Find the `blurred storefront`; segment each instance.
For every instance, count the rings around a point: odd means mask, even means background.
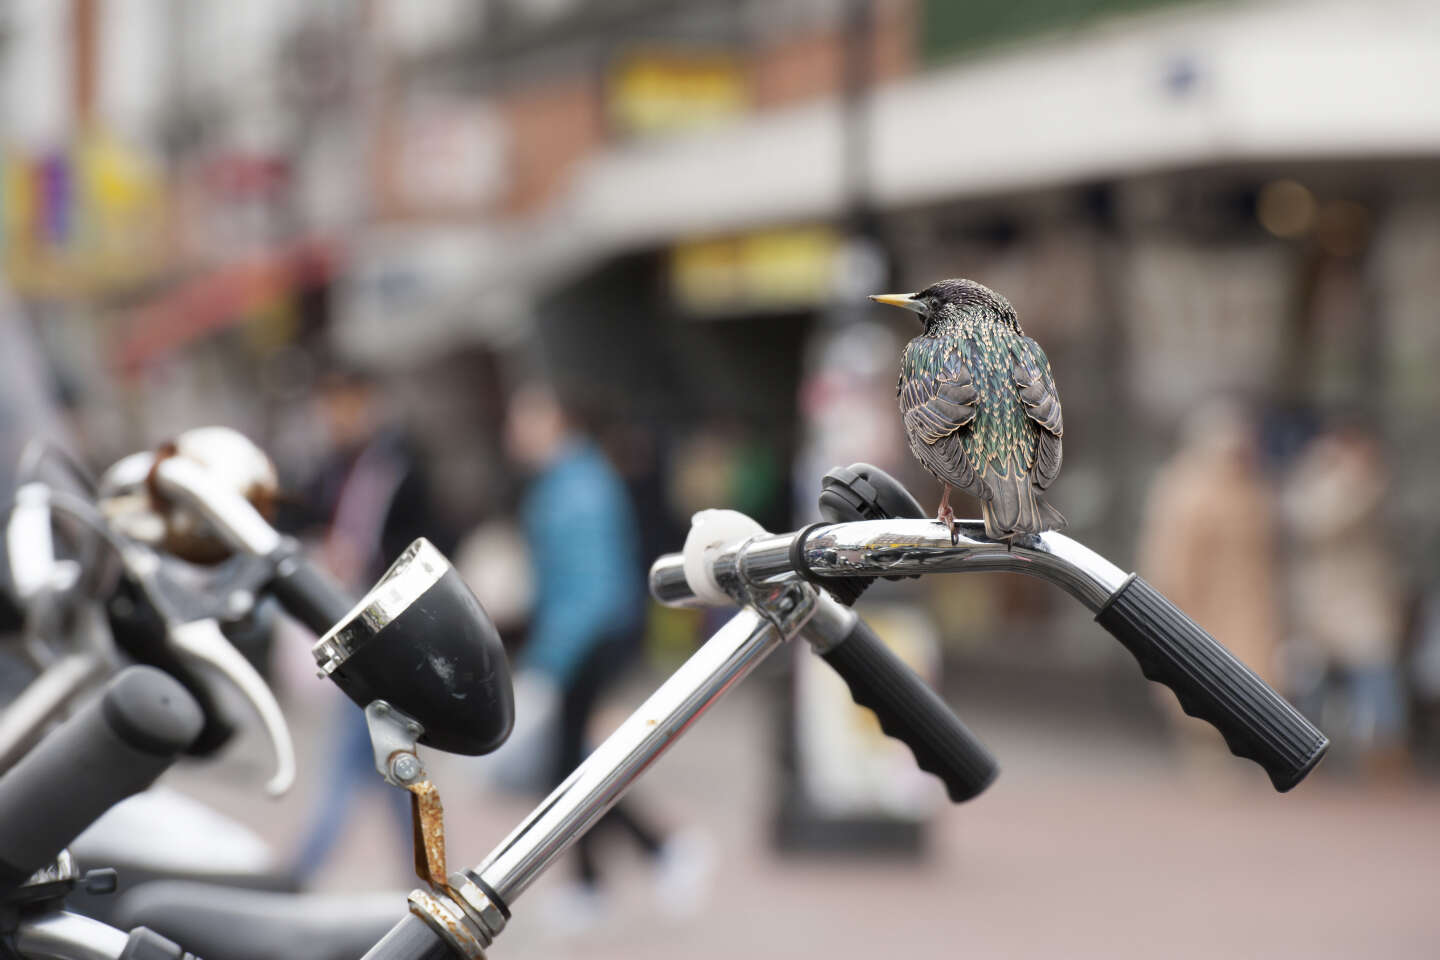
[[[1055,496],[1077,535],[1122,563],[1133,561],[1146,490],[1192,414],[1219,397],[1243,402],[1260,420],[1267,472],[1277,483],[1320,423],[1359,417],[1380,433],[1394,483],[1384,508],[1416,588],[1437,579],[1440,537],[1427,479],[1440,469],[1440,390],[1429,370],[1440,348],[1434,317],[1440,237],[1440,121],[1424,92],[1440,87],[1433,3],[1294,0],[1222,5],[1139,0],[948,3],[937,0],[628,0],[611,4],[199,2],[153,9],[121,0],[15,4],[25,42],[5,52],[9,90],[41,89],[47,102],[11,106],[4,152],[4,259],[10,286],[49,319],[43,335],[86,390],[87,433],[123,451],[197,419],[225,419],[303,457],[306,384],[335,359],[383,372],[423,433],[461,515],[473,520],[504,500],[506,483],[478,461],[495,451],[503,386],[540,365],[604,413],[648,496],[650,547],[670,546],[689,509],[733,503],[783,527],[813,494],[818,459],[814,407],[834,384],[812,374],[838,331],[862,322],[881,369],[914,327],[855,309],[872,280],[908,288],[962,274],[1003,290],[1052,357],[1067,407],[1066,470]],[[1069,626],[1050,596],[1030,583],[988,579],[926,595],[950,655],[1108,670],[1108,647],[1057,642]],[[898,446],[898,417],[874,440],[928,506],[936,494]],[[477,437],[464,451],[445,440],[457,424]]]

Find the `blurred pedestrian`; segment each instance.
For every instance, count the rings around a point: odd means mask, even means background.
[[[299,523],[321,532],[321,561],[355,597],[367,590],[412,540],[421,535],[438,539],[425,474],[404,430],[384,413],[378,382],[364,370],[337,370],[322,380],[316,399],[330,446],[304,495],[305,516]],[[392,814],[397,842],[411,842],[409,795],[385,784],[375,769],[368,729],[362,714],[343,698],[339,700],[324,796],[316,808],[295,868],[301,881],[309,878],[323,866],[341,835],[356,795],[379,791]],[[442,552],[450,545],[438,538]]]
[[[427,535],[443,553],[452,547],[435,522],[427,474],[407,431],[384,408],[382,390],[372,374],[356,369],[341,369],[321,380],[317,400],[330,448],[308,484],[304,500],[311,510],[309,520],[323,530],[324,563],[347,587],[367,589],[416,536]]]
[[[628,494],[615,469],[548,384],[529,383],[513,392],[506,423],[506,445],[516,461],[533,473],[520,513],[532,562],[535,600],[529,635],[518,659],[517,689],[547,681],[557,692],[549,783],[557,786],[590,752],[587,733],[601,699],[639,649],[645,606],[645,589],[639,535]],[[654,865],[661,905],[679,913],[694,909],[705,878],[705,854],[697,840],[682,834],[667,836],[636,813],[629,799],[616,804],[597,825],[576,843],[577,884],[554,892],[550,921],[552,933],[577,934],[602,921],[605,909],[594,843],[595,835],[606,828],[625,832]]]
[[[1139,570],[1153,584],[1272,686],[1281,686],[1279,589],[1275,549],[1276,503],[1259,461],[1255,427],[1241,409],[1227,404],[1202,409],[1186,424],[1181,448],[1159,473],[1149,495],[1140,545]],[[1185,717],[1169,697],[1191,759],[1208,757],[1211,747],[1222,747],[1207,726]]]
[[[1405,616],[1405,594],[1387,544],[1383,510],[1389,484],[1382,453],[1372,433],[1353,424],[1319,436],[1304,450],[1290,477],[1283,496],[1285,518],[1294,549],[1290,564],[1292,619],[1298,652],[1312,661],[1324,679],[1323,702],[1340,716],[1326,720],[1326,728],[1338,730],[1338,746],[1352,750],[1368,766],[1391,768],[1406,765],[1406,700],[1398,663]]]

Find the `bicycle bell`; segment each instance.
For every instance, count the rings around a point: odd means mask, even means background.
[[[215,564],[230,556],[231,548],[194,511],[158,496],[151,477],[159,460],[176,456],[196,463],[251,502],[265,516],[270,516],[278,491],[277,471],[265,452],[242,434],[230,428],[214,426],[189,429],[154,451],[144,451],[127,456],[108,468],[99,483],[99,504],[111,523],[131,538],[194,563]]]
[[[506,657],[496,629],[486,612],[443,554],[423,537],[413,542],[349,614],[311,648],[322,674],[335,682],[361,709],[380,700],[418,722],[424,729],[417,741],[441,751],[470,755],[486,754],[498,748],[510,733],[514,713],[511,683]]]

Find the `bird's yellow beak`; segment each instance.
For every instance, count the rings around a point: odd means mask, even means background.
[[[902,308],[923,315],[926,311],[923,301],[917,300],[912,292],[904,294],[884,294],[872,295],[868,298],[875,302]]]

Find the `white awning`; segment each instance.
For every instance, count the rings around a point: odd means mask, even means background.
[[[844,198],[843,129],[841,113],[835,103],[828,101],[796,109],[749,116],[745,121],[718,130],[627,146],[604,153],[586,164],[553,219],[580,227],[593,243],[631,248],[678,238],[826,217],[841,210]]]
[[[1440,153],[1440,5],[1416,0],[1361,3],[1310,1],[1192,8],[1133,17],[985,56],[880,88],[872,104],[871,187],[880,206],[1137,174],[1151,170],[1252,160],[1433,156]],[[832,101],[752,117],[731,128],[612,150],[588,162],[553,219],[582,232],[597,247],[632,247],[687,236],[834,216],[843,210],[843,124],[840,104]]]
[[[1179,11],[1126,20],[1078,37],[1058,39],[933,74],[881,93],[874,110],[876,200],[888,204],[1228,162],[1440,155],[1440,5],[1410,0],[1365,3],[1285,2]]]

